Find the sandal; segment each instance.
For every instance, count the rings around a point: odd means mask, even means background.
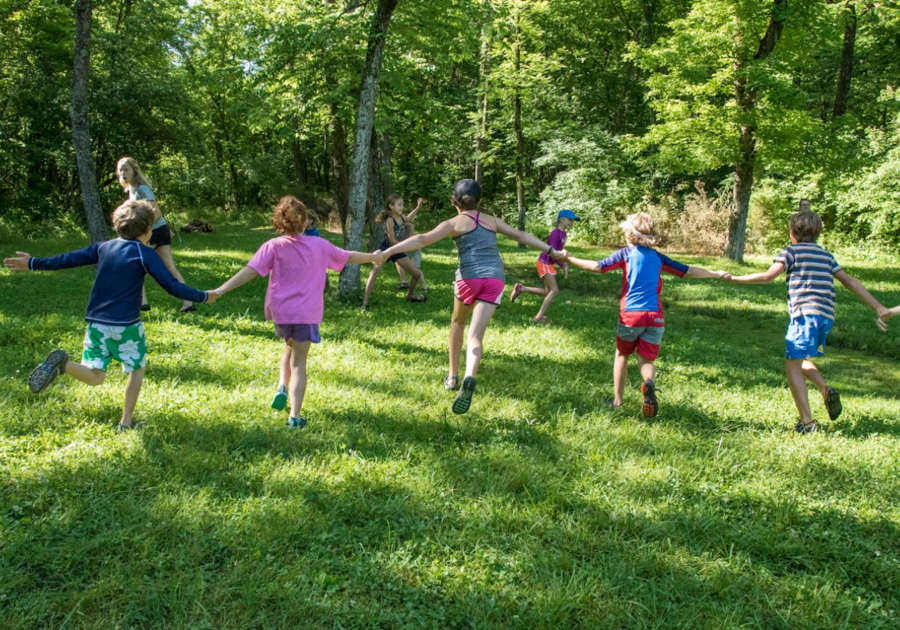
[[[428,298],[424,295],[412,295],[414,296],[409,296],[406,298],[408,302],[419,303],[426,302]]]
[[[516,283],[509,297],[511,303],[515,301],[521,294],[524,288],[521,283]]]
[[[815,421],[805,424],[800,421],[798,421],[794,428],[794,431],[801,434],[812,434],[817,432],[818,428]]]
[[[646,380],[641,385],[641,390],[643,394],[643,415],[647,418],[655,418],[658,412],[658,403],[656,395],[655,385],[652,380]]]
[[[462,386],[452,405],[452,411],[456,414],[463,414],[467,412],[470,407],[473,394],[475,393],[476,381],[474,377],[465,377],[462,382]]]
[[[443,385],[447,391],[455,391],[459,390],[458,376],[446,376],[443,380]]]
[[[825,404],[830,420],[835,420],[842,414],[842,405],[839,392],[832,388],[828,388],[827,395],[825,399]]]
[[[198,311],[196,306],[192,304],[192,305],[186,307],[182,307],[179,311],[181,313],[189,313]]]
[[[401,282],[396,285],[395,289],[399,291],[401,290],[405,290],[409,289],[409,283],[407,282]]]
[[[34,393],[38,393],[42,391],[58,376],[63,373],[69,358],[67,354],[64,350],[53,350],[45,360],[32,371],[29,377],[29,388]]]

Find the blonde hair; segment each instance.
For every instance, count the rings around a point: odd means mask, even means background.
[[[126,164],[130,166],[133,172],[133,180],[132,185],[136,188],[141,185],[145,185],[152,189],[151,181],[144,175],[138,162],[134,158],[128,157],[122,157],[117,163],[116,168],[117,174],[120,167],[124,164]]]
[[[650,215],[644,212],[640,212],[628,216],[620,225],[625,234],[625,238],[628,244],[636,246],[655,247],[659,242],[659,237],[654,234],[654,226],[653,221]]]
[[[393,211],[392,207],[397,201],[402,200],[402,196],[395,194],[390,194],[385,201],[385,207],[376,217],[376,222],[381,223],[386,222],[387,218],[392,215]]]
[[[127,240],[136,240],[151,230],[154,220],[154,210],[149,202],[141,200],[129,200],[120,205],[112,214],[112,224],[118,236]]]
[[[308,220],[308,211],[304,204],[295,197],[291,196],[286,196],[281,198],[274,209],[272,221],[275,228],[279,233],[291,235],[299,234],[304,228]]]

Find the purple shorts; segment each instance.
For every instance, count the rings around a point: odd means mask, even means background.
[[[320,343],[321,339],[318,324],[274,324],[276,335],[286,341],[288,341]]]

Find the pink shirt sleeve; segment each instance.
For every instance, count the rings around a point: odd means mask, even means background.
[[[274,258],[274,251],[270,241],[263,244],[256,252],[247,265],[261,276],[265,277],[271,272]]]
[[[333,245],[327,241],[326,242],[328,247],[327,256],[328,263],[327,261],[328,268],[337,271],[342,271],[348,260],[350,255],[350,253]]]

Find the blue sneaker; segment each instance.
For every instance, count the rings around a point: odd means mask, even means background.
[[[296,417],[290,416],[287,424],[288,428],[293,429],[302,429],[306,427],[308,423],[307,419],[303,417]]]
[[[282,384],[277,390],[271,404],[271,407],[276,410],[285,410],[288,400],[288,395],[285,387]]]

